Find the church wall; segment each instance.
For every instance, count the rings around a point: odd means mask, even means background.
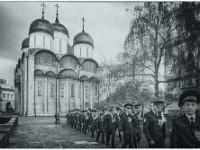
[[[74,54],[75,56],[80,57],[93,58],[93,47],[91,45],[87,44],[78,44],[74,46]]]
[[[60,97],[59,96],[60,99],[60,114],[66,114],[68,110],[68,83],[67,79],[61,79],[60,81],[60,85],[59,90],[60,88],[60,95],[59,93]]]
[[[54,53],[59,54],[66,54],[68,50],[67,43],[68,45],[68,38],[65,34],[58,32],[54,31],[54,47],[53,49]]]
[[[56,111],[56,79],[54,78],[48,77],[47,80],[47,87],[48,85],[47,89],[48,87],[47,96],[47,115],[55,115]]]
[[[24,73],[23,78],[24,76],[23,80],[24,86],[23,93],[22,106],[21,105],[22,108],[21,113],[24,117],[26,114],[26,108],[27,104],[26,106],[27,100],[27,59],[25,56],[24,63]]]
[[[42,32],[38,32],[34,33],[31,33],[29,39],[30,39],[29,42],[29,48],[42,48],[51,49],[52,51],[53,45],[53,37],[50,35],[46,33]]]
[[[44,75],[43,77],[37,77],[36,75],[35,80],[35,106],[36,116],[44,116],[45,114],[45,79]]]
[[[34,91],[35,93],[34,86],[34,57],[30,55],[28,59],[28,68],[29,66],[28,71],[28,99],[27,110],[28,116],[34,116]]]

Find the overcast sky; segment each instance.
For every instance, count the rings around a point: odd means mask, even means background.
[[[56,11],[56,7],[53,5],[57,4],[60,6],[59,11],[59,17],[60,23],[64,24],[67,28],[69,32],[70,38],[70,45],[72,45],[73,37],[82,30],[81,18],[84,17],[86,21],[85,26],[85,31],[89,33],[92,37],[94,41],[94,58],[100,63],[104,59],[109,59],[113,60],[118,52],[123,51],[123,45],[124,39],[127,34],[129,30],[129,26],[131,17],[130,13],[126,12],[126,8],[130,8],[137,4],[136,2],[57,2],[45,2],[46,7],[45,12],[45,18],[51,22],[55,22]],[[28,36],[29,27],[32,21],[36,19],[41,18],[41,9],[42,11],[40,4],[43,2],[0,2],[0,77],[8,80],[9,84],[14,84],[14,69],[17,62],[21,55],[21,44],[23,40]]]

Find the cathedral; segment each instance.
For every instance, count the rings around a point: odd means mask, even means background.
[[[20,59],[19,59],[14,72],[15,94],[15,110],[23,116],[52,116],[58,113],[61,115],[65,115],[70,110],[77,109],[86,109],[98,106],[99,102],[99,81],[97,77],[97,71],[100,65],[93,59],[94,43],[92,37],[84,30],[84,18],[82,19],[83,23],[83,30],[73,38],[73,45],[69,45],[69,34],[68,30],[64,25],[60,23],[58,16],[58,5],[55,22],[51,23],[44,18],[44,7],[43,5],[42,17],[33,21],[29,28],[29,36],[23,40],[21,48],[22,54]]]

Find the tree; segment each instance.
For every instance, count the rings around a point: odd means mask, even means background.
[[[124,43],[125,51],[124,55],[132,64],[135,69],[140,71],[140,73],[134,75],[146,75],[151,77],[154,81],[154,93],[157,98],[159,95],[159,83],[163,81],[159,81],[159,73],[160,67],[166,52],[169,48],[167,44],[169,40],[172,36],[173,30],[172,25],[175,21],[171,19],[165,20],[164,18],[167,14],[173,7],[173,3],[165,2],[146,2],[141,6],[136,6],[132,12],[134,17],[131,22],[130,30],[126,38]]]
[[[200,57],[199,40],[199,36],[200,18],[199,20],[200,12],[200,3],[192,2],[182,2],[176,10],[175,13],[176,20],[177,32],[177,37],[173,42],[176,48],[181,45],[184,52],[180,53],[179,54],[174,56],[175,60],[180,60],[174,64],[172,68],[174,70],[182,70],[182,74],[181,77],[183,78],[187,78],[189,84],[192,85],[192,78],[194,77],[196,80],[196,85],[194,85],[198,88],[200,83],[199,82],[200,65],[199,63]],[[186,54],[188,55],[183,55]]]

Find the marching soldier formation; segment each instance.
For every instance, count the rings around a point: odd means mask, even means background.
[[[112,146],[114,149],[116,145],[115,146],[116,135],[120,142],[121,142],[122,148],[130,147],[128,148],[137,148],[142,138],[142,129],[148,143],[149,148],[165,148],[166,130],[166,123],[167,121],[163,114],[164,110],[164,102],[160,100],[156,100],[151,103],[151,110],[143,115],[142,112],[142,108],[141,104],[137,104],[133,105],[128,103],[124,105],[124,109],[117,107],[113,107],[98,112],[94,109],[82,110],[77,109],[69,111],[66,116],[67,118],[67,123],[72,129],[80,132],[84,134],[88,134],[92,137],[95,137],[97,142],[101,142]],[[172,122],[170,134],[170,142],[172,148],[200,148],[200,116],[198,112],[198,106],[200,99],[200,95],[198,91],[192,90],[188,90],[181,95],[179,99],[179,106],[181,110],[181,113],[177,115],[174,115]]]

